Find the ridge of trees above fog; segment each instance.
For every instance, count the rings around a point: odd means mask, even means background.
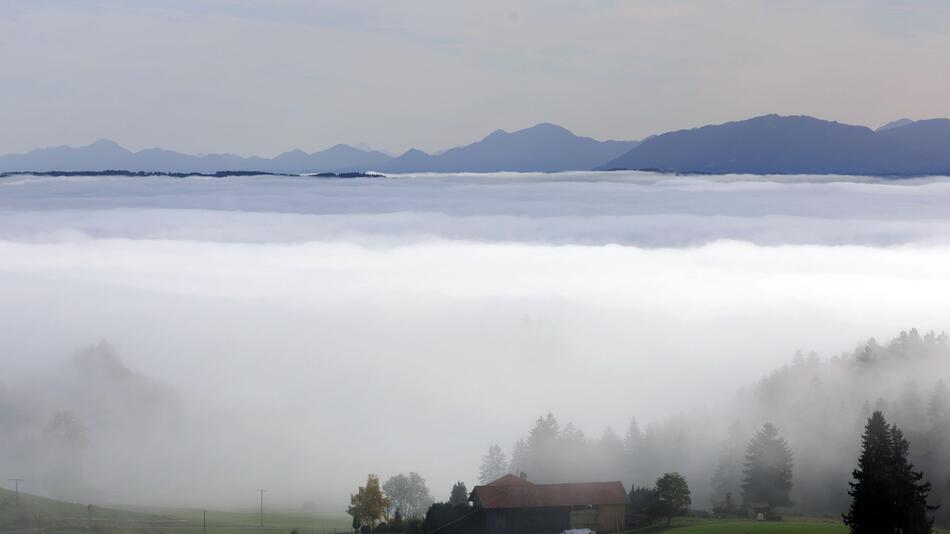
[[[789,506],[806,513],[832,515],[848,510],[848,486],[861,444],[862,429],[873,411],[880,411],[902,429],[909,443],[909,460],[932,485],[931,504],[940,504],[938,522],[950,521],[950,394],[944,381],[950,369],[950,347],[947,335],[910,330],[883,344],[871,338],[850,352],[824,359],[814,354],[797,354],[792,362],[739,392],[731,402],[678,415],[642,427],[634,416],[622,437],[610,427],[592,439],[573,423],[562,424],[552,413],[538,418],[526,437],[515,442],[505,471],[524,474],[535,483],[622,480],[628,488],[652,485],[663,473],[680,472],[688,479],[695,508],[719,507],[729,500],[735,503],[751,489],[743,486],[748,463],[758,441],[779,439],[789,452],[791,471],[787,503],[775,498],[772,505]],[[495,444],[482,459],[481,483],[494,479],[506,457],[503,450]]]

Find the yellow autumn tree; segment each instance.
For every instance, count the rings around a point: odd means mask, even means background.
[[[354,522],[374,528],[376,524],[384,515],[389,506],[389,501],[384,495],[381,489],[378,476],[371,474],[367,477],[367,482],[365,486],[359,486],[357,494],[351,494],[351,503],[346,512],[354,518]]]

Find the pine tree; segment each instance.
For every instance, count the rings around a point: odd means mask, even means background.
[[[862,440],[862,450],[857,467],[853,472],[854,482],[850,483],[852,501],[849,513],[843,516],[844,522],[853,534],[929,534],[932,530],[933,519],[928,516],[927,496],[931,485],[922,482],[922,473],[916,472],[907,459],[909,444],[897,427],[888,424],[880,411],[875,411],[867,422]]]
[[[854,482],[850,483],[851,488],[849,494],[852,498],[852,503],[848,514],[843,517],[844,523],[850,527],[852,533],[857,534],[894,532],[894,520],[892,507],[891,486],[889,471],[893,462],[889,428],[881,412],[875,411],[867,422],[862,440],[862,449],[857,468],[853,472]]]
[[[743,502],[747,505],[758,502],[767,503],[770,507],[783,506],[790,506],[792,503],[789,496],[792,485],[792,454],[785,440],[779,437],[776,427],[767,422],[751,441],[748,446],[744,465],[742,489]]]
[[[460,481],[453,485],[448,503],[457,506],[468,506],[468,493],[465,483]]]

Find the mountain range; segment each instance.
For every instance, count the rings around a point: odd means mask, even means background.
[[[273,158],[245,157],[228,154],[191,155],[155,148],[132,152],[109,140],[99,140],[89,145],[78,147],[64,146],[33,150],[27,153],[0,157],[0,172],[33,171],[91,171],[120,170],[154,172],[187,172],[210,173],[223,170],[300,173],[313,172],[336,172],[379,167],[392,158],[381,152],[364,150],[345,145],[337,145],[322,151],[309,154],[299,149],[283,153]]]
[[[550,123],[542,123],[530,128],[510,133],[499,129],[479,141],[465,146],[451,149],[437,155],[430,155],[418,150],[411,150],[392,160],[382,167],[382,171],[399,173],[412,172],[499,172],[503,171],[522,172],[552,172],[572,170],[589,170],[603,162],[618,156],[635,147],[639,143],[632,141],[598,141],[591,138],[577,136],[565,128]]]
[[[651,137],[621,156],[597,167],[601,170],[626,169],[689,173],[812,174],[903,175],[950,174],[950,119],[935,119],[915,121],[904,119],[890,123],[877,130],[804,116],[765,115],[746,120],[671,132]]]
[[[340,144],[319,152],[307,153],[301,150],[288,151],[273,158],[243,157],[228,154],[192,155],[155,148],[132,152],[109,140],[100,140],[83,147],[57,147],[33,150],[27,153],[0,157],[0,172],[35,171],[101,171],[118,169],[132,171],[213,173],[217,171],[251,171],[297,173],[375,171],[398,173],[421,172],[458,172],[527,171],[550,172],[573,170],[586,170],[624,153],[637,144],[631,141],[600,141],[575,135],[565,128],[545,123],[514,132],[496,131],[477,142],[436,154],[411,149],[396,158],[381,152]]]
[[[646,170],[683,173],[820,174],[881,175],[906,176],[932,174],[950,174],[950,119],[897,120],[876,129],[807,117],[771,115],[665,133],[641,141],[602,141],[579,136],[560,126],[544,123],[514,132],[498,130],[476,142],[433,155],[414,148],[394,157],[382,152],[340,144],[319,152],[289,151],[272,158],[242,157],[228,154],[190,155],[156,148],[133,152],[105,139],[82,147],[56,147],[0,157],[0,172],[35,171],[100,171],[120,169],[129,171],[213,173],[217,171],[253,171],[273,173],[301,173],[375,171],[393,173],[446,172],[553,172],[577,170]]]

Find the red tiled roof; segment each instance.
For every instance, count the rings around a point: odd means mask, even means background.
[[[541,507],[557,507],[624,504],[628,503],[628,497],[620,481],[606,482],[551,484],[534,484],[513,475],[508,475],[485,486],[476,486],[472,492],[478,496],[476,502],[486,509]]]
[[[507,474],[487,484],[489,486],[500,486],[523,485],[533,485],[533,484],[522,478],[513,474]]]

